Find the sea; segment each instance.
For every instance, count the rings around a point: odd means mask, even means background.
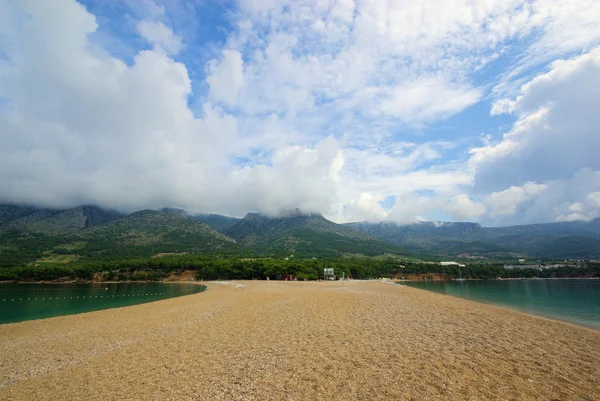
[[[572,323],[600,330],[600,279],[521,279],[519,280],[476,280],[454,281],[403,281],[402,284],[421,289],[509,308],[523,312]]]
[[[204,291],[207,287],[193,283],[92,283],[90,284],[0,284],[0,324],[19,322],[27,320],[47,318],[56,316],[67,315],[138,304],[198,293]]]

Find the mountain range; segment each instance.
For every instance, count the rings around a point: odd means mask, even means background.
[[[305,213],[296,209],[280,217],[271,217],[257,213],[247,213],[242,219],[214,214],[190,214],[180,209],[143,210],[127,215],[93,206],[82,206],[65,210],[58,210],[19,205],[0,205],[0,266],[11,266],[34,262],[68,261],[73,259],[96,260],[114,260],[187,253],[219,255],[297,257],[333,257],[394,255],[413,258],[434,259],[456,258],[466,260],[533,258],[561,259],[568,258],[600,258],[600,219],[584,222],[569,222],[501,227],[483,227],[476,223],[424,222],[402,225],[390,222],[337,224],[316,213]]]
[[[357,254],[369,256],[375,256],[387,253],[403,253],[402,249],[379,240],[347,226],[334,223],[324,218],[321,214],[305,213],[296,210],[281,217],[274,218],[257,213],[249,213],[244,217],[228,228],[224,229],[223,233],[236,240],[240,246],[253,250],[258,253],[279,254],[293,254],[334,257],[339,256]],[[206,220],[206,224],[212,223]]]
[[[352,230],[364,234],[364,239],[381,241],[397,248],[383,250],[374,243],[363,243],[373,251],[366,253],[362,247],[347,253],[361,253],[366,255],[379,254],[383,252],[395,253],[399,251],[405,255],[414,255],[443,258],[482,259],[538,258],[557,259],[580,258],[600,258],[600,217],[589,221],[562,222],[501,227],[483,227],[477,223],[461,222],[420,222],[409,224],[399,224],[392,222],[360,222],[341,224],[331,223],[319,215],[311,221],[326,221],[330,224],[325,231],[342,232],[351,236]],[[260,247],[261,242],[271,237],[270,244],[282,240],[277,235],[285,232],[277,228],[286,221],[289,228],[285,229],[304,233],[301,228],[303,219],[299,219],[292,225],[293,215],[282,218],[270,218],[249,212],[243,219],[239,219],[217,215],[195,215],[196,219],[231,237],[241,240],[240,244]],[[320,242],[314,233],[305,233],[316,242]],[[289,231],[284,233],[289,237]]]
[[[483,227],[476,223],[444,222],[422,222],[405,225],[401,225],[391,222],[370,223],[366,222],[350,223],[346,225],[386,242],[402,247],[412,252],[470,259],[518,257],[558,259],[573,258],[597,258],[600,254],[600,218],[588,222],[582,221],[510,226],[506,227]]]

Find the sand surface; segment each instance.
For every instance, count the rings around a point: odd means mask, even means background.
[[[221,284],[209,284],[209,290],[199,294],[129,307],[0,326],[0,399],[31,400],[146,400],[344,400],[348,399],[371,400],[600,400],[600,332],[421,290],[374,282],[318,283],[242,281],[243,289]]]

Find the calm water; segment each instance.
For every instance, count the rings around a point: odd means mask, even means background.
[[[177,283],[168,284],[160,283],[127,283],[111,284],[96,283],[92,284],[0,284],[0,324],[72,314],[132,305],[197,293],[203,291],[206,287],[197,284]]]
[[[403,284],[413,287],[510,308],[525,312],[555,319],[571,322],[600,330],[600,280],[545,280],[492,280],[476,281],[420,282],[403,282]]]

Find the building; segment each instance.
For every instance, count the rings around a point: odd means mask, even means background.
[[[527,265],[504,265],[504,268],[507,269],[538,269],[538,270],[542,268],[542,265],[538,264],[529,264]]]
[[[565,264],[529,264],[527,265],[504,265],[505,270],[506,269],[537,269],[539,270],[556,268],[565,267],[576,267],[576,266]]]
[[[441,264],[439,265],[444,266],[453,266],[464,267],[467,265],[463,264],[460,264],[456,262],[450,261],[444,261],[439,263]]]

